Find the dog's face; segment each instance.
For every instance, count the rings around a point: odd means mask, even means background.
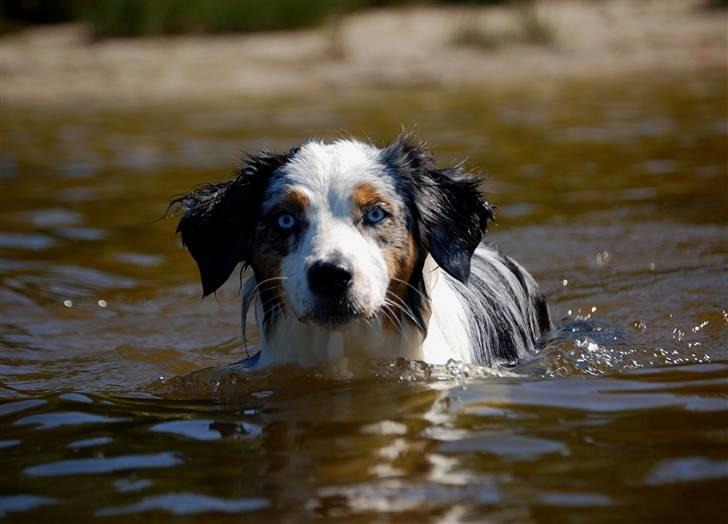
[[[335,328],[357,321],[378,318],[392,323],[400,314],[424,329],[425,304],[421,270],[428,252],[444,270],[463,282],[468,278],[471,256],[481,239],[492,211],[479,193],[476,178],[461,173],[459,169],[437,170],[425,150],[401,139],[383,150],[357,141],[309,142],[285,155],[258,154],[244,161],[236,178],[220,184],[205,186],[181,199],[186,211],[179,225],[183,241],[199,264],[205,296],[224,283],[238,262],[247,263],[255,273],[256,289],[266,316],[266,328],[283,314],[293,315],[300,321]]]
[[[340,325],[356,319],[374,317],[388,302],[398,300],[396,289],[409,280],[416,258],[416,249],[407,206],[381,160],[379,149],[353,142],[326,144],[311,142],[300,148],[289,161],[273,174],[263,197],[251,264],[259,275],[259,285],[266,281],[281,288],[283,300],[298,319],[330,326]]]

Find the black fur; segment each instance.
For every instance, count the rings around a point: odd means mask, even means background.
[[[407,135],[402,135],[391,145],[382,151],[381,158],[396,186],[399,194],[405,198],[409,213],[409,226],[414,236],[420,257],[416,264],[409,283],[411,287],[405,298],[414,325],[425,335],[430,306],[422,274],[423,267],[427,254],[431,254],[437,263],[450,275],[462,283],[467,282],[470,274],[471,259],[474,251],[483,239],[488,221],[494,218],[492,208],[484,199],[479,189],[480,181],[477,177],[462,172],[461,167],[437,169],[430,153],[424,146],[412,143]]]
[[[242,161],[234,178],[225,182],[204,185],[187,195],[177,199],[172,203],[180,203],[185,211],[176,231],[181,233],[182,241],[198,264],[203,290],[203,297],[213,293],[225,282],[239,262],[246,263],[250,261],[255,240],[255,231],[259,218],[261,201],[271,175],[289,160],[292,153],[284,155],[263,152],[252,155]]]
[[[551,330],[551,318],[545,297],[542,292],[539,291],[533,299],[533,304],[536,315],[539,332],[544,336]]]
[[[382,160],[397,185],[399,192],[407,198],[411,212],[412,230],[421,249],[421,258],[410,282],[413,288],[405,299],[414,315],[415,325],[425,332],[426,319],[430,310],[422,275],[422,265],[428,252],[447,274],[453,288],[461,295],[464,304],[472,304],[469,330],[477,352],[476,359],[481,364],[515,364],[525,352],[535,350],[538,343],[542,342],[550,328],[550,319],[543,295],[531,276],[524,274],[515,262],[486,246],[484,251],[475,251],[481,245],[489,220],[495,219],[492,208],[479,190],[479,178],[463,172],[461,166],[443,169],[436,168],[429,152],[423,146],[412,144],[407,136],[403,136],[382,152]],[[510,272],[517,281],[515,288],[505,277]]]
[[[411,209],[414,214],[413,219],[419,230],[419,236],[425,248],[446,272],[461,282],[467,282],[470,272],[470,263],[473,253],[482,240],[486,230],[488,221],[494,218],[491,206],[487,203],[479,189],[480,181],[478,177],[463,172],[460,166],[442,169],[436,167],[428,150],[422,146],[411,143],[407,136],[403,136],[382,152],[382,159],[399,187],[400,193],[408,196]]]
[[[475,356],[478,363],[490,366],[497,364],[510,366],[517,364],[520,358],[537,350],[539,345],[543,344],[551,326],[548,309],[541,290],[531,276],[523,273],[519,267],[508,257],[489,246],[475,252],[472,263],[473,270],[467,286],[452,278],[451,285],[462,298],[463,303],[470,305],[469,330],[477,352]],[[517,281],[513,283],[507,279],[508,272],[514,275]]]

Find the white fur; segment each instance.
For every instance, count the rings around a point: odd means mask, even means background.
[[[365,322],[356,322],[341,331],[335,331],[319,326],[300,322],[294,316],[287,316],[275,326],[269,338],[263,338],[259,366],[293,364],[305,367],[335,364],[340,369],[346,369],[348,361],[358,361],[374,358],[393,359],[401,357],[413,360],[420,360],[433,364],[443,364],[451,360],[474,362],[468,324],[468,307],[444,277],[431,257],[425,262],[426,288],[433,305],[426,338],[409,323],[403,323],[401,332],[395,335],[383,329],[381,321]],[[262,308],[258,305],[257,318],[262,318]]]
[[[352,220],[353,204],[351,197],[357,186],[363,183],[371,184],[384,194],[396,198],[389,187],[382,182],[383,167],[377,161],[378,149],[354,141],[339,141],[332,144],[313,142],[305,144],[291,162],[287,164],[266,193],[264,210],[274,202],[276,195],[290,188],[294,188],[308,197],[309,204],[306,210],[306,217],[309,223],[298,248],[282,260],[281,275],[290,305],[296,317],[304,320],[314,306],[314,298],[308,287],[306,273],[313,263],[338,254],[354,266],[354,280],[352,298],[362,309],[366,317],[373,315],[383,304],[389,281],[386,264],[380,248],[372,238],[361,234]]]

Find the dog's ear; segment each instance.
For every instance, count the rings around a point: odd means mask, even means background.
[[[181,204],[184,214],[176,230],[181,233],[182,241],[198,265],[203,289],[203,297],[213,293],[225,282],[239,262],[247,263],[251,259],[256,227],[259,217],[262,199],[271,175],[288,160],[289,156],[263,152],[250,156],[242,161],[234,178],[221,183],[204,185],[172,202]]]
[[[394,168],[401,181],[409,181],[412,185],[409,190],[416,213],[416,217],[425,246],[439,266],[456,279],[464,283],[468,281],[472,255],[484,236],[488,221],[494,218],[492,207],[485,200],[479,188],[480,178],[463,172],[461,166],[444,169],[437,169],[428,150],[423,145],[414,145],[407,136],[402,136],[383,152],[385,164]]]

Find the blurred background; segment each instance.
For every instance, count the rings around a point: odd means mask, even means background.
[[[87,494],[92,490],[110,506],[129,503],[131,513],[157,507],[174,512],[179,500],[163,498],[137,504],[135,492],[247,493],[266,498],[274,510],[294,514],[303,507],[296,494],[310,488],[308,512],[355,514],[354,493],[409,511],[391,501],[411,500],[414,510],[452,503],[452,485],[475,477],[486,492],[459,491],[456,499],[498,522],[528,521],[530,513],[508,513],[509,490],[562,523],[565,514],[612,520],[624,509],[623,521],[661,513],[667,521],[698,518],[678,502],[692,499],[694,512],[714,510],[717,478],[725,478],[724,429],[710,411],[725,395],[719,363],[728,359],[728,4],[725,0],[519,0],[505,1],[289,0],[2,0],[0,14],[0,399],[12,401],[3,422],[0,493],[33,493],[36,499],[0,499],[0,511],[64,500],[69,523],[98,510]],[[164,217],[170,200],[200,183],[226,179],[245,152],[265,148],[282,151],[310,138],[358,137],[386,146],[405,126],[431,145],[441,165],[458,162],[483,175],[486,196],[499,207],[487,238],[526,266],[544,287],[559,336],[520,371],[527,377],[602,377],[635,369],[667,384],[652,398],[558,389],[573,382],[549,382],[553,396],[528,393],[528,379],[471,390],[469,402],[493,401],[496,407],[475,407],[462,417],[458,410],[400,420],[391,434],[358,432],[357,417],[400,417],[409,412],[403,396],[401,412],[381,413],[396,396],[332,396],[313,404],[319,415],[334,413],[352,423],[305,434],[306,406],[280,407],[275,386],[262,386],[253,403],[270,402],[271,412],[239,420],[247,410],[231,410],[218,433],[205,422],[166,429],[178,440],[160,436],[149,419],[189,418],[189,409],[154,400],[134,405],[127,396],[148,397],[160,380],[240,360],[238,277],[201,304],[197,269],[175,234],[177,216]],[[134,476],[84,477],[87,462],[99,448],[114,455],[157,450],[160,469],[151,485]],[[213,374],[172,392],[171,397],[214,397],[222,378]],[[377,491],[316,492],[315,487],[354,479],[371,479]],[[484,427],[520,434],[509,446],[478,448]],[[43,462],[75,475],[73,483],[47,482]],[[380,469],[348,463],[344,449],[356,449]],[[668,428],[684,420],[684,431],[647,438],[650,427]],[[65,447],[89,424],[82,438],[101,438],[88,448]],[[185,456],[205,459],[177,464],[166,451],[179,449],[186,441]],[[237,481],[242,467],[261,472],[258,484]],[[188,508],[227,508],[222,502],[193,498]],[[565,490],[590,489],[580,497],[553,496],[556,485]],[[683,489],[672,480],[685,477],[708,482]],[[583,418],[555,409],[568,399]],[[528,399],[529,409],[506,408],[514,398]],[[332,446],[322,435],[334,434],[351,448]],[[459,463],[458,439],[474,455]],[[663,371],[674,365],[696,365],[690,373]],[[572,426],[605,444],[591,447]],[[398,475],[400,488],[374,482]],[[214,419],[216,404],[195,407]],[[693,404],[675,415],[687,391]],[[395,448],[367,455],[385,440]],[[108,461],[100,469],[117,472],[120,462]],[[194,448],[218,438],[219,448]],[[203,473],[221,472],[214,484]],[[521,471],[511,461],[530,460]],[[591,382],[609,390],[613,382]]]

